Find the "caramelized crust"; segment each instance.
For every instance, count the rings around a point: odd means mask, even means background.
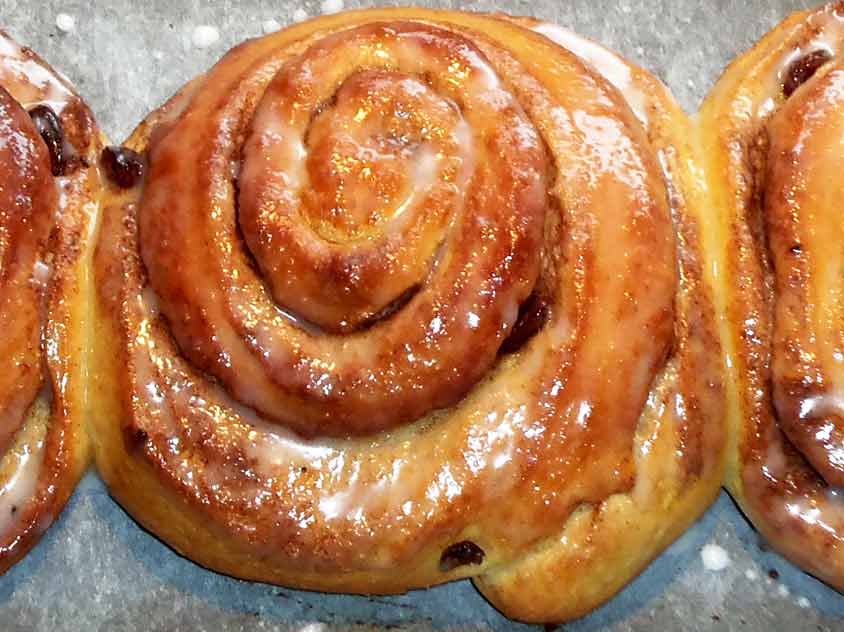
[[[89,447],[83,426],[86,406],[88,275],[87,267],[98,208],[99,179],[95,165],[101,143],[92,115],[67,82],[27,48],[21,47],[0,31],[0,329],[4,333],[0,342],[0,572],[4,571],[27,552],[58,515],[87,465]]]
[[[536,621],[564,620],[583,614],[610,597],[706,508],[717,492],[722,472],[722,374],[699,225],[703,194],[688,139],[689,123],[659,82],[603,49],[555,27],[518,19],[412,9],[383,9],[326,16],[238,46],[140,125],[125,145],[149,161],[144,181],[130,189],[111,187],[96,255],[95,449],[99,469],[115,495],[139,521],[187,556],[224,573],[292,586],[344,592],[397,592],[468,576],[509,616]],[[518,344],[505,344],[518,318]]]
[[[705,150],[714,207],[713,221],[720,243],[713,243],[727,262],[716,285],[718,304],[725,321],[722,335],[727,353],[731,464],[727,487],[756,526],[775,547],[804,568],[841,590],[844,586],[844,505],[837,489],[844,483],[844,417],[841,398],[844,327],[841,244],[844,231],[840,210],[844,194],[841,179],[844,120],[844,75],[840,61],[844,50],[844,4],[837,3],[791,16],[731,65],[707,99],[700,114],[700,131]]]

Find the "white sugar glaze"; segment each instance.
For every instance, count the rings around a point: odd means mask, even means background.
[[[28,54],[25,49],[0,31],[0,83],[26,110],[40,104],[48,105],[55,113],[60,114],[68,103],[76,97],[66,84],[66,80],[59,74]]]
[[[606,79],[621,93],[636,116],[643,124],[647,124],[648,120],[647,110],[648,96],[635,84],[631,66],[620,57],[603,46],[584,38],[565,28],[551,23],[543,23],[534,27],[533,30],[574,53],[591,68],[600,74]]]
[[[26,505],[33,497],[36,491],[44,457],[44,448],[46,437],[46,426],[41,418],[50,411],[43,400],[43,395],[40,395],[28,417],[29,419],[25,427],[21,429],[14,443],[0,461],[0,542],[4,539],[6,534],[16,523]]]

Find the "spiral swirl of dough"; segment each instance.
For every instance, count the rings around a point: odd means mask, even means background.
[[[707,506],[720,482],[720,363],[702,352],[718,346],[697,243],[697,202],[684,116],[657,81],[607,51],[561,30],[527,20],[412,9],[384,9],[327,16],[236,47],[146,120],[125,144],[149,163],[141,184],[112,191],[97,252],[98,410],[95,417],[98,466],[115,495],[142,523],[194,560],[227,573],[294,586],[337,591],[394,592],[468,576],[504,611],[527,620],[565,619],[587,611],[615,592]]]
[[[0,332],[0,479],[0,573],[23,556],[57,517],[89,462],[89,448],[84,428],[86,404],[88,280],[87,269],[98,208],[99,178],[96,166],[101,140],[91,113],[69,84],[42,60],[0,31]]]
[[[840,175],[843,166],[841,140],[844,129],[844,4],[838,3],[790,16],[730,66],[702,107],[700,124],[710,175],[717,239],[724,270],[717,293],[727,325],[723,333],[728,355],[732,467],[728,474],[728,487],[762,534],[790,559],[839,589],[844,588],[844,500],[840,497],[844,476],[844,364],[844,300],[841,283],[844,261],[840,246],[844,233],[839,207],[844,195]]]

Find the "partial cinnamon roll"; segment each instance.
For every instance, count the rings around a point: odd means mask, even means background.
[[[149,117],[112,156],[114,169],[95,260],[95,451],[99,469],[113,493],[137,520],[186,556],[223,573],[295,587],[341,592],[394,593],[469,576],[506,615],[524,620],[557,622],[582,615],[612,596],[707,508],[723,478],[722,371],[700,223],[704,197],[686,118],[657,79],[563,29],[525,19],[417,9],[381,9],[322,17],[238,46]]]
[[[23,556],[58,516],[87,465],[90,450],[84,425],[87,403],[86,389],[90,264],[100,191],[97,163],[102,141],[91,112],[65,79],[32,52],[0,32],[0,332],[0,556],[1,573]]]
[[[795,563],[839,589],[844,589],[844,368],[844,253],[844,221],[839,210],[844,199],[841,176],[844,160],[844,2],[791,16],[730,65],[707,99],[699,118],[714,207],[710,247],[724,263],[717,276],[717,303],[725,323],[722,333],[727,357],[730,434],[729,489],[751,521],[771,544]]]

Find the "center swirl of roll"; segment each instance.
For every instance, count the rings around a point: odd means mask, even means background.
[[[474,174],[474,147],[472,129],[457,106],[419,78],[387,70],[365,70],[349,76],[322,107],[316,99],[325,98],[325,90],[315,86],[304,106],[295,97],[301,87],[303,70],[294,66],[283,72],[260,105],[246,146],[240,196],[240,220],[244,235],[279,305],[330,332],[348,331],[372,321],[424,283],[437,262],[436,256],[454,216],[462,210],[465,187]]]
[[[368,25],[326,37],[283,63],[249,94],[220,103],[209,126],[191,125],[187,116],[150,149],[151,167],[139,214],[142,256],[161,308],[184,355],[220,381],[240,402],[305,436],[352,436],[389,429],[456,402],[489,371],[539,273],[546,208],[548,159],[536,128],[480,51],[463,37],[428,25],[393,23]],[[194,165],[175,164],[185,145],[199,147]],[[206,245],[207,256],[196,259],[197,243]]]

